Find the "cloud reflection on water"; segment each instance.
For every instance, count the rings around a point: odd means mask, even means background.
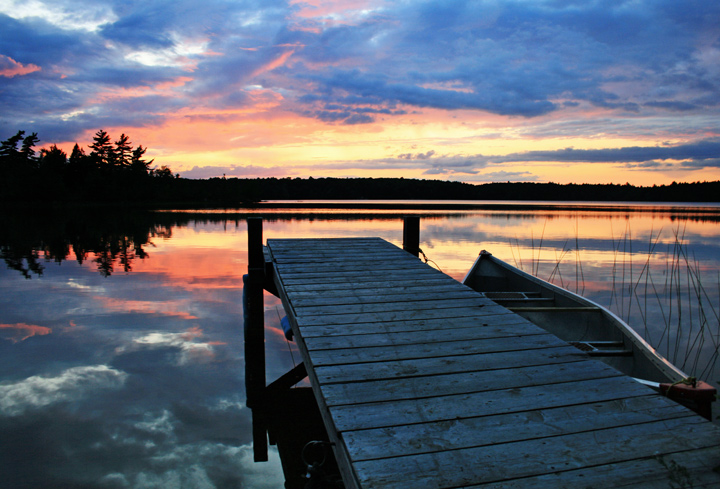
[[[242,336],[241,276],[247,266],[235,256],[247,254],[237,246],[210,253],[205,245],[197,249],[187,228],[179,228],[178,242],[156,238],[144,258],[133,263],[132,271],[107,274],[93,260],[74,261],[71,252],[67,260],[45,260],[39,252],[40,273],[27,280],[27,267],[0,267],[0,440],[0,471],[4,484],[14,488],[58,487],[69,488],[190,488],[283,487],[277,452],[270,450],[270,464],[254,464],[252,457],[249,410],[245,406]],[[2,248],[4,257],[18,250],[41,249],[47,241],[36,229],[24,235],[15,227],[13,239],[0,243],[0,247],[22,240],[23,248]],[[213,225],[204,234],[222,238]],[[232,236],[236,242],[244,240],[241,229]],[[273,363],[277,350],[268,354],[269,364]],[[276,376],[278,370],[270,366],[269,371]],[[280,355],[287,356],[285,344]],[[91,246],[82,246],[91,254]],[[148,242],[138,235],[138,242]]]
[[[277,454],[271,450],[269,464],[252,463],[250,411],[245,407],[241,283],[247,267],[246,228],[242,218],[202,217],[168,215],[131,219],[136,240],[145,247],[144,258],[132,262],[132,272],[115,271],[107,277],[92,260],[41,260],[42,274],[25,279],[27,268],[0,268],[0,434],[0,470],[10,487],[118,488],[137,487],[189,488],[282,487]],[[432,213],[421,219],[421,248],[447,273],[460,280],[480,250],[486,248],[507,262],[540,260],[540,273],[545,278],[566,245],[573,249],[563,276],[571,288],[575,285],[574,254],[578,249],[585,276],[585,291],[598,298],[613,286],[607,273],[626,229],[633,230],[624,242],[636,252],[647,249],[649,237],[661,232],[663,247],[671,246],[680,222],[685,238],[706,270],[718,270],[720,231],[716,220],[679,221],[667,214],[575,213],[564,210],[553,213],[457,212],[446,215]],[[322,218],[299,215],[266,220],[264,238],[378,236],[400,245],[402,233],[401,215],[374,220],[372,214]],[[279,299],[266,294],[265,303],[268,382],[288,371],[300,360],[295,346],[286,342],[279,324],[283,312]],[[24,242],[20,250],[40,251],[50,241],[36,229],[17,234],[13,242]],[[161,236],[143,237],[137,228],[164,230]]]
[[[8,340],[15,343],[25,340],[36,335],[46,335],[52,332],[51,328],[23,323],[17,323],[15,324],[0,324],[0,338]]]
[[[68,369],[55,376],[33,376],[19,382],[0,385],[0,413],[9,416],[15,416],[24,413],[27,409],[40,408],[59,402],[78,400],[100,389],[118,389],[123,386],[127,378],[127,374],[104,365],[73,367]]]

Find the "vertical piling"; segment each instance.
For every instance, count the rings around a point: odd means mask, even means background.
[[[419,244],[420,224],[420,220],[419,216],[407,216],[404,218],[403,235],[403,249],[408,252],[417,257],[419,257],[419,253],[420,249]]]
[[[265,261],[263,251],[263,224],[261,218],[247,218],[248,236],[248,274],[243,277],[244,283],[244,320],[245,382],[246,386],[247,406],[251,408],[253,413],[253,444],[255,461],[267,461],[267,430],[265,398],[266,379],[265,358],[264,315],[264,301]]]

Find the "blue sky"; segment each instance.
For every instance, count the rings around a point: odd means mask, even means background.
[[[55,143],[69,149],[75,141],[86,146],[100,127],[116,138],[122,133],[150,149],[147,155],[187,177],[234,176],[397,176],[459,180],[471,182],[514,181],[602,182],[647,184],[720,179],[720,110],[720,3],[703,1],[389,1],[363,0],[151,2],[28,1],[0,0],[0,138],[5,139],[20,129],[40,134],[41,146]]]

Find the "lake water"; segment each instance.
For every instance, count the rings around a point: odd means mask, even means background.
[[[0,338],[0,472],[5,488],[48,488],[280,488],[284,483],[276,452],[271,450],[269,463],[252,462],[250,411],[245,406],[242,322],[242,276],[247,270],[246,217],[263,216],[265,238],[378,236],[401,246],[403,215],[421,215],[421,248],[432,264],[460,281],[481,249],[586,296],[614,310],[684,371],[714,382],[720,379],[717,356],[720,328],[720,207],[693,205],[546,205],[536,208],[509,202],[482,208],[421,209],[263,209],[248,211],[119,212],[107,209],[30,215],[5,212],[0,222]],[[283,313],[279,300],[266,293],[267,380],[276,379],[300,361],[296,348],[285,341],[278,322]]]

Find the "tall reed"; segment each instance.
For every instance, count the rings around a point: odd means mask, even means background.
[[[658,250],[662,229],[655,236],[651,233],[644,262],[637,275],[633,272],[632,251],[623,254],[620,294],[613,290],[609,307],[617,311],[637,331],[637,322],[641,324],[645,339],[671,362],[691,375],[704,379],[713,372],[716,366],[720,349],[720,317],[711,297],[703,282],[703,275],[700,263],[689,250],[685,237],[685,228],[678,227],[672,231],[673,239],[664,252]],[[664,255],[664,267],[660,272],[663,279],[657,280],[658,270],[654,270],[651,265],[656,261]],[[629,229],[618,242],[618,246],[632,247]],[[617,283],[613,274],[613,284]]]
[[[617,240],[611,227],[612,263],[610,273],[611,287],[603,302],[645,338],[647,342],[670,361],[690,375],[716,382],[717,369],[720,352],[720,271],[717,272],[717,295],[711,294],[705,285],[709,272],[702,269],[700,262],[691,251],[685,237],[685,228],[679,226],[672,230],[672,238],[662,250],[662,229],[656,232],[651,230],[646,249],[633,249],[633,234],[628,224]],[[567,246],[571,239],[566,240],[562,247],[555,250],[555,260],[544,263],[549,269],[548,277],[541,277],[564,288],[583,294],[586,280],[578,231],[576,222],[574,247]],[[510,245],[516,266],[540,277],[541,269],[541,249],[535,249],[536,239],[531,235],[531,263],[523,262],[519,238]],[[538,243],[543,244],[545,227]],[[575,277],[568,280],[568,272]]]

